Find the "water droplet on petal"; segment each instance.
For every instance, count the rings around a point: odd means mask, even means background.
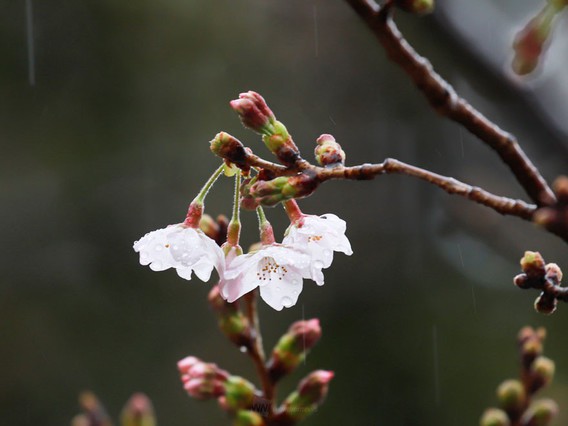
[[[280,292],[281,291],[281,287],[277,286],[276,289],[277,292]]]
[[[314,262],[314,267],[317,269],[322,269],[324,265],[322,261],[318,260]]]
[[[331,250],[327,249],[323,251],[324,255],[324,256],[328,257],[332,255],[332,254]]]
[[[156,244],[155,249],[157,251],[161,251],[163,248],[164,247],[160,244]]]
[[[281,301],[282,305],[285,307],[289,307],[293,305],[293,300],[288,297],[283,297]]]
[[[301,282],[301,280],[297,278],[295,278],[291,281],[293,285],[299,285]]]

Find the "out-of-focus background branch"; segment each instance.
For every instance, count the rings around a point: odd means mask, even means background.
[[[337,0],[213,2],[190,0],[153,2],[79,1],[9,3],[0,18],[0,50],[4,65],[0,69],[0,200],[1,273],[0,288],[0,418],[3,425],[65,425],[76,411],[76,394],[85,387],[95,391],[115,415],[129,395],[140,389],[151,397],[162,425],[219,425],[225,420],[214,406],[189,400],[181,388],[175,362],[190,352],[239,374],[253,376],[245,356],[237,357],[219,333],[205,300],[210,285],[179,280],[174,272],[157,274],[140,267],[130,244],[145,232],[183,219],[187,204],[219,161],[208,150],[208,140],[224,129],[262,153],[257,136],[245,130],[227,104],[241,91],[259,90],[289,130],[307,158],[321,133],[332,133],[347,152],[348,165],[394,157],[517,199],[525,196],[500,160],[460,127],[437,116],[396,67],[389,63],[373,37],[346,4]],[[481,412],[493,399],[492,391],[502,376],[515,376],[513,337],[522,325],[545,325],[549,332],[547,351],[558,362],[558,376],[547,393],[561,404],[557,425],[568,421],[562,404],[568,402],[567,347],[562,336],[567,313],[564,308],[552,317],[538,316],[531,307],[532,298],[512,285],[523,250],[535,250],[564,267],[567,250],[561,240],[517,219],[504,217],[405,176],[386,176],[371,182],[328,182],[300,205],[308,213],[334,212],[346,220],[355,255],[337,257],[322,289],[307,282],[298,306],[280,314],[262,308],[265,342],[272,345],[290,322],[301,317],[320,317],[326,334],[296,379],[316,367],[337,372],[327,404],[304,424],[476,424]],[[538,2],[513,0],[500,2],[440,1],[434,17],[420,18],[397,12],[397,22],[408,39],[467,100],[515,135],[548,180],[567,170],[566,89],[566,17],[561,19],[541,73],[525,81],[513,80],[508,71],[513,34],[539,6]],[[232,182],[220,182],[206,204],[209,214],[230,213]],[[285,214],[278,208],[266,212],[279,233],[285,229]],[[255,218],[245,217],[244,242],[256,241]],[[29,34],[33,34],[33,82],[30,78]]]

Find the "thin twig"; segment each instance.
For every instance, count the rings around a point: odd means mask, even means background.
[[[376,36],[391,60],[402,68],[406,72],[434,109],[444,116],[462,125],[490,147],[494,149],[511,170],[518,181],[530,197],[539,207],[553,205],[556,199],[554,194],[535,166],[531,162],[517,142],[514,136],[504,131],[478,111],[456,93],[452,86],[433,70],[431,63],[425,58],[419,55],[404,38],[391,18],[391,8],[389,3],[381,8],[372,0],[346,0],[366,23]]]

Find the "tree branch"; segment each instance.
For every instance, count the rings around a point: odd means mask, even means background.
[[[434,109],[444,116],[462,125],[473,134],[498,153],[501,159],[506,163],[529,196],[539,207],[553,205],[556,200],[555,195],[537,169],[526,155],[517,142],[514,136],[504,131],[469,104],[466,100],[458,96],[453,87],[434,71],[430,62],[425,58],[419,55],[404,38],[391,18],[391,7],[389,2],[381,8],[372,0],[346,0],[350,5],[367,24],[382,45],[390,59],[398,65],[406,72]]]

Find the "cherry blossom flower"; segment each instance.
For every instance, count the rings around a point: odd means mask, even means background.
[[[229,254],[224,275],[219,284],[221,294],[230,304],[247,293],[259,287],[261,296],[266,303],[276,310],[281,310],[285,307],[291,307],[296,303],[303,287],[303,278],[310,278],[310,259],[305,253],[294,248],[278,244],[264,245],[260,250],[243,255],[237,256]]]
[[[288,228],[286,236],[282,243],[298,250],[303,251],[310,257],[310,273],[309,277],[319,285],[324,285],[324,278],[322,270],[329,267],[333,260],[333,252],[336,251],[349,255],[353,253],[349,241],[345,235],[346,227],[346,222],[333,214],[325,214],[321,216],[309,215],[302,215],[300,219],[294,223]]]
[[[208,281],[215,267],[221,277],[225,267],[225,257],[220,247],[210,238],[205,235],[201,230],[181,224],[176,224],[149,233],[134,243],[133,249],[140,254],[140,264],[149,266],[154,271],[161,271],[171,268],[175,268],[178,275],[186,280],[190,280],[193,271],[201,281]]]

